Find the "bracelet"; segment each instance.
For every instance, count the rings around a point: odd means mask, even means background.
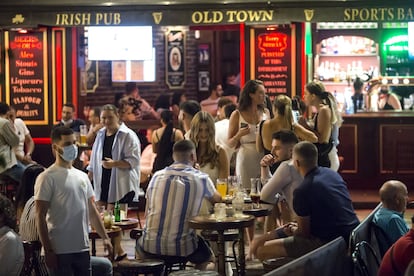
[[[278,228],[280,229],[276,229],[276,233],[278,237],[276,238],[284,238],[288,237],[284,231],[283,228]]]

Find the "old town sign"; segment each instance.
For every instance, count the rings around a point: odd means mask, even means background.
[[[267,9],[238,9],[216,10],[212,9],[202,10],[156,10],[150,11],[138,10],[124,10],[119,7],[112,7],[104,10],[88,11],[52,12],[32,11],[16,13],[7,12],[5,13],[0,12],[0,26],[4,27],[23,26],[60,26],[64,27],[77,26],[114,26],[121,25],[125,26],[132,25],[212,25],[235,24],[243,23],[248,24],[265,24],[294,22],[363,22],[414,21],[414,6],[412,7],[386,7],[364,8],[348,8],[342,7],[330,8],[326,7],[320,8],[289,8]]]

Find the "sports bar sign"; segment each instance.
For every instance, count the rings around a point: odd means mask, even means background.
[[[6,94],[6,101],[16,108],[16,116],[21,118],[28,124],[44,125],[48,123],[47,104],[47,71],[46,52],[47,48],[46,37],[46,32],[42,31],[34,31],[29,33],[5,32],[5,43],[6,49],[10,49],[6,55],[6,91],[10,92]]]

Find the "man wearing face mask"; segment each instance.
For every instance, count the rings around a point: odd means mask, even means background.
[[[91,269],[89,251],[89,220],[94,228],[103,240],[105,247],[111,255],[112,247],[95,205],[92,187],[87,175],[72,166],[72,162],[77,156],[77,149],[75,136],[72,129],[65,127],[56,127],[51,131],[52,149],[56,159],[54,163],[37,177],[35,189],[36,224],[41,242],[45,251],[45,259],[50,275],[90,275]]]

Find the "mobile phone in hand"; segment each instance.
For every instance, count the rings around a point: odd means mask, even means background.
[[[248,124],[247,123],[243,123],[243,121],[240,125],[240,128],[244,128],[248,126]]]

